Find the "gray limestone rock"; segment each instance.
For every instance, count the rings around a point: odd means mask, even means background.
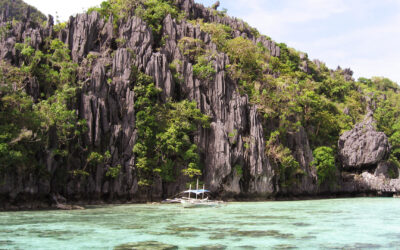
[[[192,138],[198,146],[204,171],[202,178],[207,188],[223,196],[247,195],[267,198],[281,191],[276,184],[276,168],[266,154],[266,134],[277,127],[268,126],[255,105],[250,104],[249,97],[240,93],[237,80],[232,79],[226,68],[230,64],[228,56],[218,51],[209,34],[201,30],[199,25],[195,25],[185,20],[176,21],[169,15],[164,19],[162,33],[165,43],[159,48],[155,48],[159,41],[154,41],[153,32],[141,18],[133,16],[129,17],[115,28],[111,16],[107,22],[96,12],[71,17],[65,29],[57,32],[53,30],[52,17],[45,28],[26,20],[18,23],[0,40],[0,59],[17,66],[22,63],[14,47],[28,37],[33,48],[42,48],[47,37],[58,38],[69,46],[73,60],[79,64],[78,81],[83,83],[73,106],[80,118],[87,121],[87,132],[83,135],[77,151],[64,162],[58,161],[52,146],[43,151],[43,162],[49,172],[49,179],[42,179],[30,173],[17,172],[2,177],[4,185],[0,185],[0,196],[14,202],[21,197],[46,197],[50,194],[63,195],[67,200],[97,200],[101,199],[141,201],[173,195],[185,188],[188,178],[182,174],[172,183],[165,183],[158,177],[150,190],[139,187],[133,150],[137,137],[134,103],[135,99],[133,70],[139,70],[153,77],[155,85],[162,89],[161,101],[172,99],[178,101],[186,99],[196,102],[199,109],[210,117],[211,128],[199,128]],[[361,186],[368,188],[378,188],[382,176],[387,176],[389,171],[382,162],[387,158],[390,148],[387,138],[383,133],[376,132],[371,121],[367,120],[341,136],[339,143],[340,156],[345,168],[362,168],[366,166],[380,164],[374,177],[366,176],[368,184],[353,184],[359,186],[347,188],[351,191]],[[266,36],[259,36],[241,20],[221,15],[216,15],[213,10],[196,3],[192,0],[174,0],[175,4],[192,19],[202,18],[206,22],[214,22],[231,26],[233,38],[241,36],[263,45],[273,57],[280,57],[280,47]],[[297,184],[285,192],[295,194],[316,194],[318,190],[316,184],[316,170],[310,166],[313,156],[304,127],[288,135],[287,146],[292,150],[304,173]],[[193,73],[193,61],[183,55],[178,46],[179,39],[187,37],[201,40],[206,51],[212,52],[211,63],[216,73],[207,79],[197,79]],[[63,173],[85,168],[87,155],[89,151],[104,152],[109,151],[111,156],[107,162],[86,169],[89,173],[88,177],[68,176],[60,182],[56,177]],[[37,79],[27,79],[26,91],[36,100],[40,94]],[[121,165],[121,173],[115,178],[106,177],[107,169]],[[173,62],[178,62],[175,72],[171,72],[169,65]],[[178,83],[173,76],[176,72],[181,77]],[[303,63],[301,68],[306,72],[309,66]],[[351,71],[345,70],[344,74],[351,75]]]
[[[201,149],[204,153],[205,175],[205,180],[207,187],[214,191],[222,190],[223,193],[230,193],[237,194],[241,193],[262,194],[270,194],[274,192],[273,181],[273,171],[272,166],[265,154],[265,139],[262,122],[255,106],[250,106],[247,96],[241,96],[236,91],[237,83],[230,79],[224,67],[230,63],[227,56],[221,53],[216,56],[213,62],[217,74],[208,80],[201,80],[194,77],[191,63],[186,61],[177,46],[177,40],[187,36],[202,40],[207,50],[216,51],[216,45],[211,42],[209,35],[201,31],[198,26],[183,22],[178,23],[168,15],[164,22],[164,35],[168,38],[162,52],[166,54],[169,61],[183,61],[181,66],[177,69],[184,79],[183,83],[179,85],[182,98],[187,98],[197,102],[201,111],[212,118],[211,128],[207,130],[201,129],[197,139]],[[246,174],[238,178],[235,167],[241,167]],[[240,182],[245,183],[241,187]]]
[[[211,40],[210,35],[200,30],[199,26],[183,21],[176,22],[169,14],[163,22],[163,35],[166,44],[156,51],[152,31],[143,20],[134,16],[129,17],[114,30],[113,16],[106,22],[95,12],[78,15],[70,18],[66,28],[56,33],[53,29],[53,21],[51,17],[46,27],[42,28],[26,20],[16,25],[8,35],[0,41],[0,58],[18,64],[18,59],[13,46],[29,37],[33,48],[41,48],[47,36],[57,37],[69,46],[73,61],[80,63],[79,81],[83,83],[76,106],[79,117],[87,121],[87,131],[83,138],[81,148],[103,152],[109,151],[111,155],[110,161],[89,170],[90,174],[87,178],[76,177],[65,180],[65,186],[61,186],[52,178],[50,182],[30,177],[30,181],[24,181],[24,177],[6,176],[6,186],[0,188],[2,194],[12,193],[14,198],[28,190],[32,194],[36,194],[50,192],[60,194],[69,199],[100,199],[101,197],[131,199],[149,199],[138,187],[135,165],[135,156],[132,150],[136,141],[133,81],[131,75],[134,67],[153,77],[156,86],[162,89],[162,100],[166,101],[170,98],[189,99],[197,102],[199,109],[211,118],[211,129],[199,128],[193,140],[198,144],[204,167],[204,180],[207,188],[222,194],[247,194],[269,196],[276,190],[273,183],[274,173],[273,167],[265,153],[265,136],[261,118],[255,106],[251,106],[247,96],[241,96],[237,91],[238,83],[230,78],[225,69],[230,60],[225,54],[217,52],[217,47]],[[279,47],[267,37],[256,37],[253,31],[241,20],[216,15],[209,9],[197,4],[192,0],[175,0],[177,6],[186,11],[189,16],[228,25],[234,30],[233,37],[246,36],[255,43],[261,42],[273,56],[279,56],[280,52]],[[177,45],[179,40],[184,37],[189,37],[202,40],[206,50],[212,51],[215,55],[212,61],[217,73],[208,80],[196,78],[193,74],[193,64],[183,56]],[[180,175],[175,183],[164,183],[160,180],[156,181],[151,191],[151,197],[170,196],[184,188],[188,178]],[[83,168],[86,164],[85,151],[69,156],[68,165],[63,167],[70,171]],[[54,177],[62,167],[49,148],[45,157],[47,167]],[[183,79],[181,83],[176,83],[168,66],[174,60],[180,62],[177,70]],[[35,99],[38,95],[38,87],[36,79],[30,79],[27,91]],[[107,178],[105,174],[108,168],[121,165],[121,173],[114,179]],[[90,54],[91,60],[85,58]]]
[[[377,132],[374,126],[374,122],[371,114],[369,114],[365,120],[355,126],[355,128],[342,134],[339,139],[338,144],[339,155],[343,168],[352,168],[361,169],[367,167],[375,166],[380,162],[386,160],[390,153],[390,145],[387,136],[382,132]]]
[[[394,179],[399,177],[399,170],[393,163],[389,162],[380,162],[374,173],[375,176],[380,177],[378,176],[383,176],[386,178],[390,179]]]
[[[74,18],[70,18],[68,25],[69,29],[69,42],[71,50],[72,58],[75,62],[82,60],[85,55],[90,51],[98,48],[99,31],[100,31],[104,24],[104,21],[100,17],[99,13],[93,12],[89,14],[82,14],[78,15]]]
[[[293,155],[298,162],[304,174],[298,177],[298,182],[291,187],[290,186],[286,191],[292,194],[312,194],[317,192],[317,172],[314,166],[310,165],[313,160],[313,154],[311,149],[309,143],[308,135],[303,127],[299,127],[297,131],[292,133],[288,133],[288,138],[287,145],[293,153]]]
[[[400,193],[400,179],[396,178],[397,179],[389,179],[382,175],[377,176],[368,172],[364,172],[359,175],[354,174],[348,177],[342,184],[342,192],[349,193],[366,193],[375,192],[380,194],[385,193],[393,194]]]

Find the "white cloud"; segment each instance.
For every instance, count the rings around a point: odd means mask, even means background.
[[[286,35],[291,32],[291,26],[293,25],[306,24],[310,22],[326,19],[334,15],[348,11],[348,8],[343,0],[310,0],[296,1],[292,0],[280,2],[281,8],[277,9],[269,8],[269,5],[273,6],[272,1],[250,0],[251,1],[239,0],[239,5],[243,8],[247,8],[246,14],[244,14],[243,19],[253,26],[255,26],[262,31],[268,32],[266,35],[274,36],[276,40]]]
[[[400,1],[396,0],[354,0],[350,1],[338,0],[288,0],[284,1],[272,0],[238,0],[239,7],[235,9],[235,13],[240,14],[240,9],[244,9],[241,17],[251,25],[258,28],[260,32],[269,36],[277,42],[285,42],[290,46],[308,53],[311,58],[316,58],[326,62],[330,67],[334,68],[338,65],[352,68],[355,73],[355,77],[364,76],[369,77],[377,75],[388,77],[400,83],[400,52],[398,48],[400,43],[400,17],[395,10],[400,8]]]
[[[365,27],[347,32],[337,36],[324,37],[311,42],[293,42],[294,47],[299,47],[306,51],[312,51],[312,57],[320,58],[326,62],[331,67],[336,67],[336,65],[341,65],[344,67],[351,67],[354,71],[356,77],[364,76],[366,77],[377,76],[386,76],[400,83],[400,51],[398,47],[400,43],[400,34],[399,30],[400,24],[400,14],[389,19],[383,24]]]
[[[86,10],[90,7],[98,5],[103,1],[101,0],[71,0],[65,1],[43,0],[23,0],[27,3],[35,7],[45,14],[47,15],[50,14],[54,16],[54,17],[59,16],[60,21],[64,21],[68,20],[69,16],[77,14],[82,12]]]

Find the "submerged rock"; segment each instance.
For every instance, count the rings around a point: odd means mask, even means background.
[[[285,239],[294,238],[294,235],[290,233],[281,233],[280,231],[276,230],[238,230],[235,229],[227,231],[229,232],[231,236],[242,237],[261,238],[266,237],[270,237],[280,239]]]
[[[294,245],[288,244],[278,244],[280,245],[276,245],[272,248],[277,249],[297,249],[299,248]]]
[[[217,250],[221,249],[222,250],[227,248],[227,246],[219,244],[214,244],[216,245],[204,245],[197,247],[189,247],[186,249],[195,250]]]
[[[83,210],[86,208],[77,205],[73,205],[61,204],[57,204],[56,207],[57,209],[64,210]]]
[[[143,241],[145,242],[140,242],[128,243],[122,244],[115,247],[114,246],[114,250],[145,250],[149,249],[158,250],[171,250],[178,249],[178,247],[174,245],[165,244],[160,242],[154,241]]]

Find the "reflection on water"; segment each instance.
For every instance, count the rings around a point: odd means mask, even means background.
[[[85,210],[65,211],[0,212],[0,249],[53,249],[57,248],[74,249],[235,249],[263,249],[267,248],[280,249],[313,248],[334,249],[397,248],[400,244],[400,199],[384,198],[359,198],[355,199],[342,199],[282,202],[232,203],[219,208],[184,209],[177,205],[131,205],[109,206],[92,206]]]

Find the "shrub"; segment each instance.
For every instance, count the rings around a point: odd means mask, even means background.
[[[262,74],[265,63],[265,54],[261,53],[258,47],[251,41],[242,37],[238,37],[227,41],[225,49],[226,54],[229,56],[231,65],[230,69],[234,78],[240,79],[244,81],[253,81],[260,78]]]
[[[178,69],[182,66],[182,62],[176,59],[171,63],[170,62],[169,67],[173,76],[174,81],[175,83],[180,84],[184,82],[184,77],[181,73],[180,74]]]
[[[102,163],[104,159],[103,155],[97,152],[91,152],[88,157],[87,160],[88,164],[92,165],[96,165]]]
[[[237,165],[234,166],[234,168],[236,176],[241,177],[243,176],[243,170],[242,166],[237,164]]]
[[[316,148],[313,153],[314,159],[314,160],[311,164],[315,167],[316,167],[318,179],[318,185],[320,185],[324,183],[327,183],[332,184],[335,180],[336,169],[335,162],[334,150],[332,148],[323,146],[323,147]]]
[[[204,54],[204,42],[199,39],[195,39],[190,37],[184,37],[178,41],[178,48],[180,49],[181,53],[192,61],[197,61],[197,59],[200,55]]]
[[[120,166],[122,165],[118,165],[115,167],[109,167],[107,173],[106,171],[106,176],[109,177],[113,178],[117,178],[120,173],[122,167]]]
[[[204,23],[200,20],[199,22],[201,30],[205,32],[210,34],[212,38],[212,42],[216,44],[219,50],[223,51],[226,46],[226,42],[230,39],[231,39],[231,34],[232,30],[229,26],[221,24],[213,23]]]
[[[179,19],[183,18],[183,14],[179,12],[177,8],[170,1],[164,0],[144,0],[142,5],[138,6],[135,11],[135,15],[141,17],[149,26],[152,30],[155,41],[161,41],[161,34],[163,21],[165,17],[169,14],[174,18],[178,18]]]
[[[196,78],[203,80],[211,80],[216,73],[216,71],[212,61],[207,60],[207,58],[206,56],[202,56],[198,58],[198,62],[194,65],[193,66],[193,73]]]
[[[293,72],[295,72],[299,70],[300,61],[299,52],[291,48],[288,48],[286,44],[282,43],[278,44],[280,48],[280,55],[278,63],[275,64],[273,69],[281,73],[289,74]]]
[[[290,149],[281,144],[279,140],[280,135],[280,131],[274,131],[270,136],[270,137],[266,144],[266,152],[269,157],[274,160],[275,164],[277,164],[279,168],[278,170],[279,178],[279,182],[281,186],[286,187],[292,185],[296,180],[296,176],[305,174],[301,168],[300,169],[300,165],[296,160],[291,153]]]
[[[66,28],[67,24],[66,22],[62,22],[64,23],[60,23],[53,26],[53,28],[54,32],[55,32],[57,33]]]
[[[99,7],[93,7],[88,9],[88,13],[91,13],[93,11],[97,11],[107,21],[113,15],[113,20],[114,28],[117,28],[118,21],[126,19],[131,13],[134,9],[135,15],[143,19],[151,28],[156,41],[161,41],[161,34],[162,24],[165,17],[169,14],[171,14],[172,18],[183,18],[182,14],[178,10],[170,1],[166,0],[108,0],[102,2]]]

